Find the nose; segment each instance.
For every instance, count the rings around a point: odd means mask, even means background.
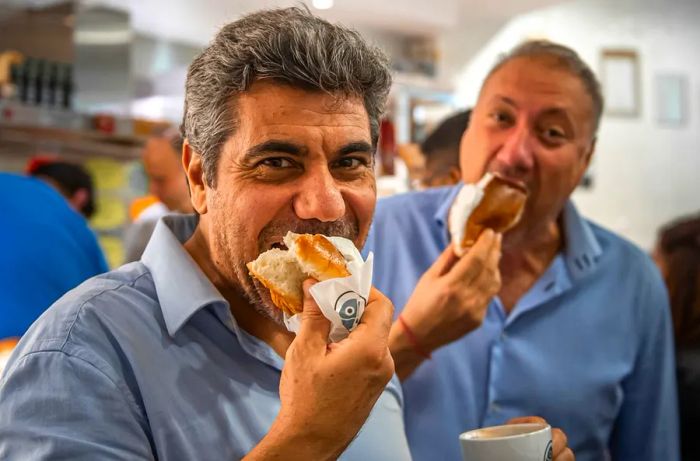
[[[520,123],[512,128],[497,154],[495,159],[501,171],[509,176],[516,177],[522,176],[531,171],[534,165],[534,138],[528,127],[524,123]]]
[[[303,219],[316,219],[323,222],[330,222],[339,220],[345,216],[345,202],[337,183],[328,169],[326,165],[316,167],[312,170],[308,170],[300,184],[300,189],[294,199],[293,205],[294,211],[298,218]]]

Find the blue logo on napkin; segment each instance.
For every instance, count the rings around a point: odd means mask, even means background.
[[[343,326],[350,331],[358,324],[360,319],[358,315],[361,309],[363,310],[367,301],[354,291],[347,291],[338,298],[335,303],[335,311],[339,314]]]

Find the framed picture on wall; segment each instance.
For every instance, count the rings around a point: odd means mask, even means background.
[[[659,124],[664,126],[677,127],[683,126],[686,122],[688,117],[687,97],[688,87],[688,80],[685,76],[677,74],[658,74],[655,79],[655,94],[656,118]]]
[[[641,114],[639,64],[638,56],[635,50],[604,49],[601,54],[601,82],[605,100],[605,115],[624,117],[637,117]]]

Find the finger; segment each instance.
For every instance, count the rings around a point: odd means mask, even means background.
[[[500,247],[501,249],[500,236],[502,234],[497,234],[496,240],[490,249],[482,271],[473,279],[468,284],[460,283],[461,286],[466,288],[460,291],[470,297],[474,297],[474,288],[483,294],[487,294],[489,298],[499,292],[501,288],[501,278],[499,266],[501,256]]]
[[[506,423],[508,424],[548,424],[544,418],[537,416],[526,416],[520,417],[513,418]]]
[[[452,244],[449,244],[442,252],[434,263],[430,267],[426,273],[439,277],[450,271],[450,270],[459,259],[459,258],[455,253]]]
[[[359,325],[350,335],[356,338],[367,336],[374,338],[373,341],[377,341],[381,344],[388,342],[388,336],[392,323],[394,307],[392,302],[376,288],[372,287],[369,298]]]
[[[488,250],[487,250],[485,263],[484,265],[484,269],[477,277],[483,274],[493,273],[497,273],[499,269],[499,265],[501,257],[501,248],[502,234],[496,233],[492,244]],[[491,277],[493,275],[488,275]]]
[[[497,239],[495,233],[490,229],[486,229],[479,237],[474,246],[470,249],[468,253],[456,262],[448,274],[448,282],[459,283],[468,283],[479,275],[484,269],[490,253]]]
[[[570,448],[568,448],[558,455],[553,455],[553,461],[575,461],[575,456],[573,452]]]
[[[552,448],[553,454],[555,458],[561,454],[565,452],[568,447],[568,441],[567,437],[562,430],[553,427],[552,432]]]
[[[314,349],[325,351],[327,344],[331,325],[329,320],[323,314],[315,301],[309,291],[312,286],[318,282],[312,279],[306,279],[303,284],[303,308],[300,329],[295,340]]]

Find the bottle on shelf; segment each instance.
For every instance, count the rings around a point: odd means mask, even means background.
[[[38,106],[42,104],[44,95],[44,85],[45,77],[46,61],[42,59],[38,59],[36,63],[34,83],[34,99],[29,102]]]
[[[60,103],[60,107],[68,110],[72,108],[73,104],[73,95],[74,85],[72,73],[72,66],[69,64],[65,64],[60,87],[61,98]]]
[[[34,96],[35,60],[32,58],[27,58],[24,62],[21,74],[20,99],[22,103],[28,104],[34,101]]]
[[[57,103],[58,77],[58,68],[59,64],[55,62],[51,62],[49,67],[46,90],[47,90],[46,99],[47,105],[50,107],[55,107]]]

